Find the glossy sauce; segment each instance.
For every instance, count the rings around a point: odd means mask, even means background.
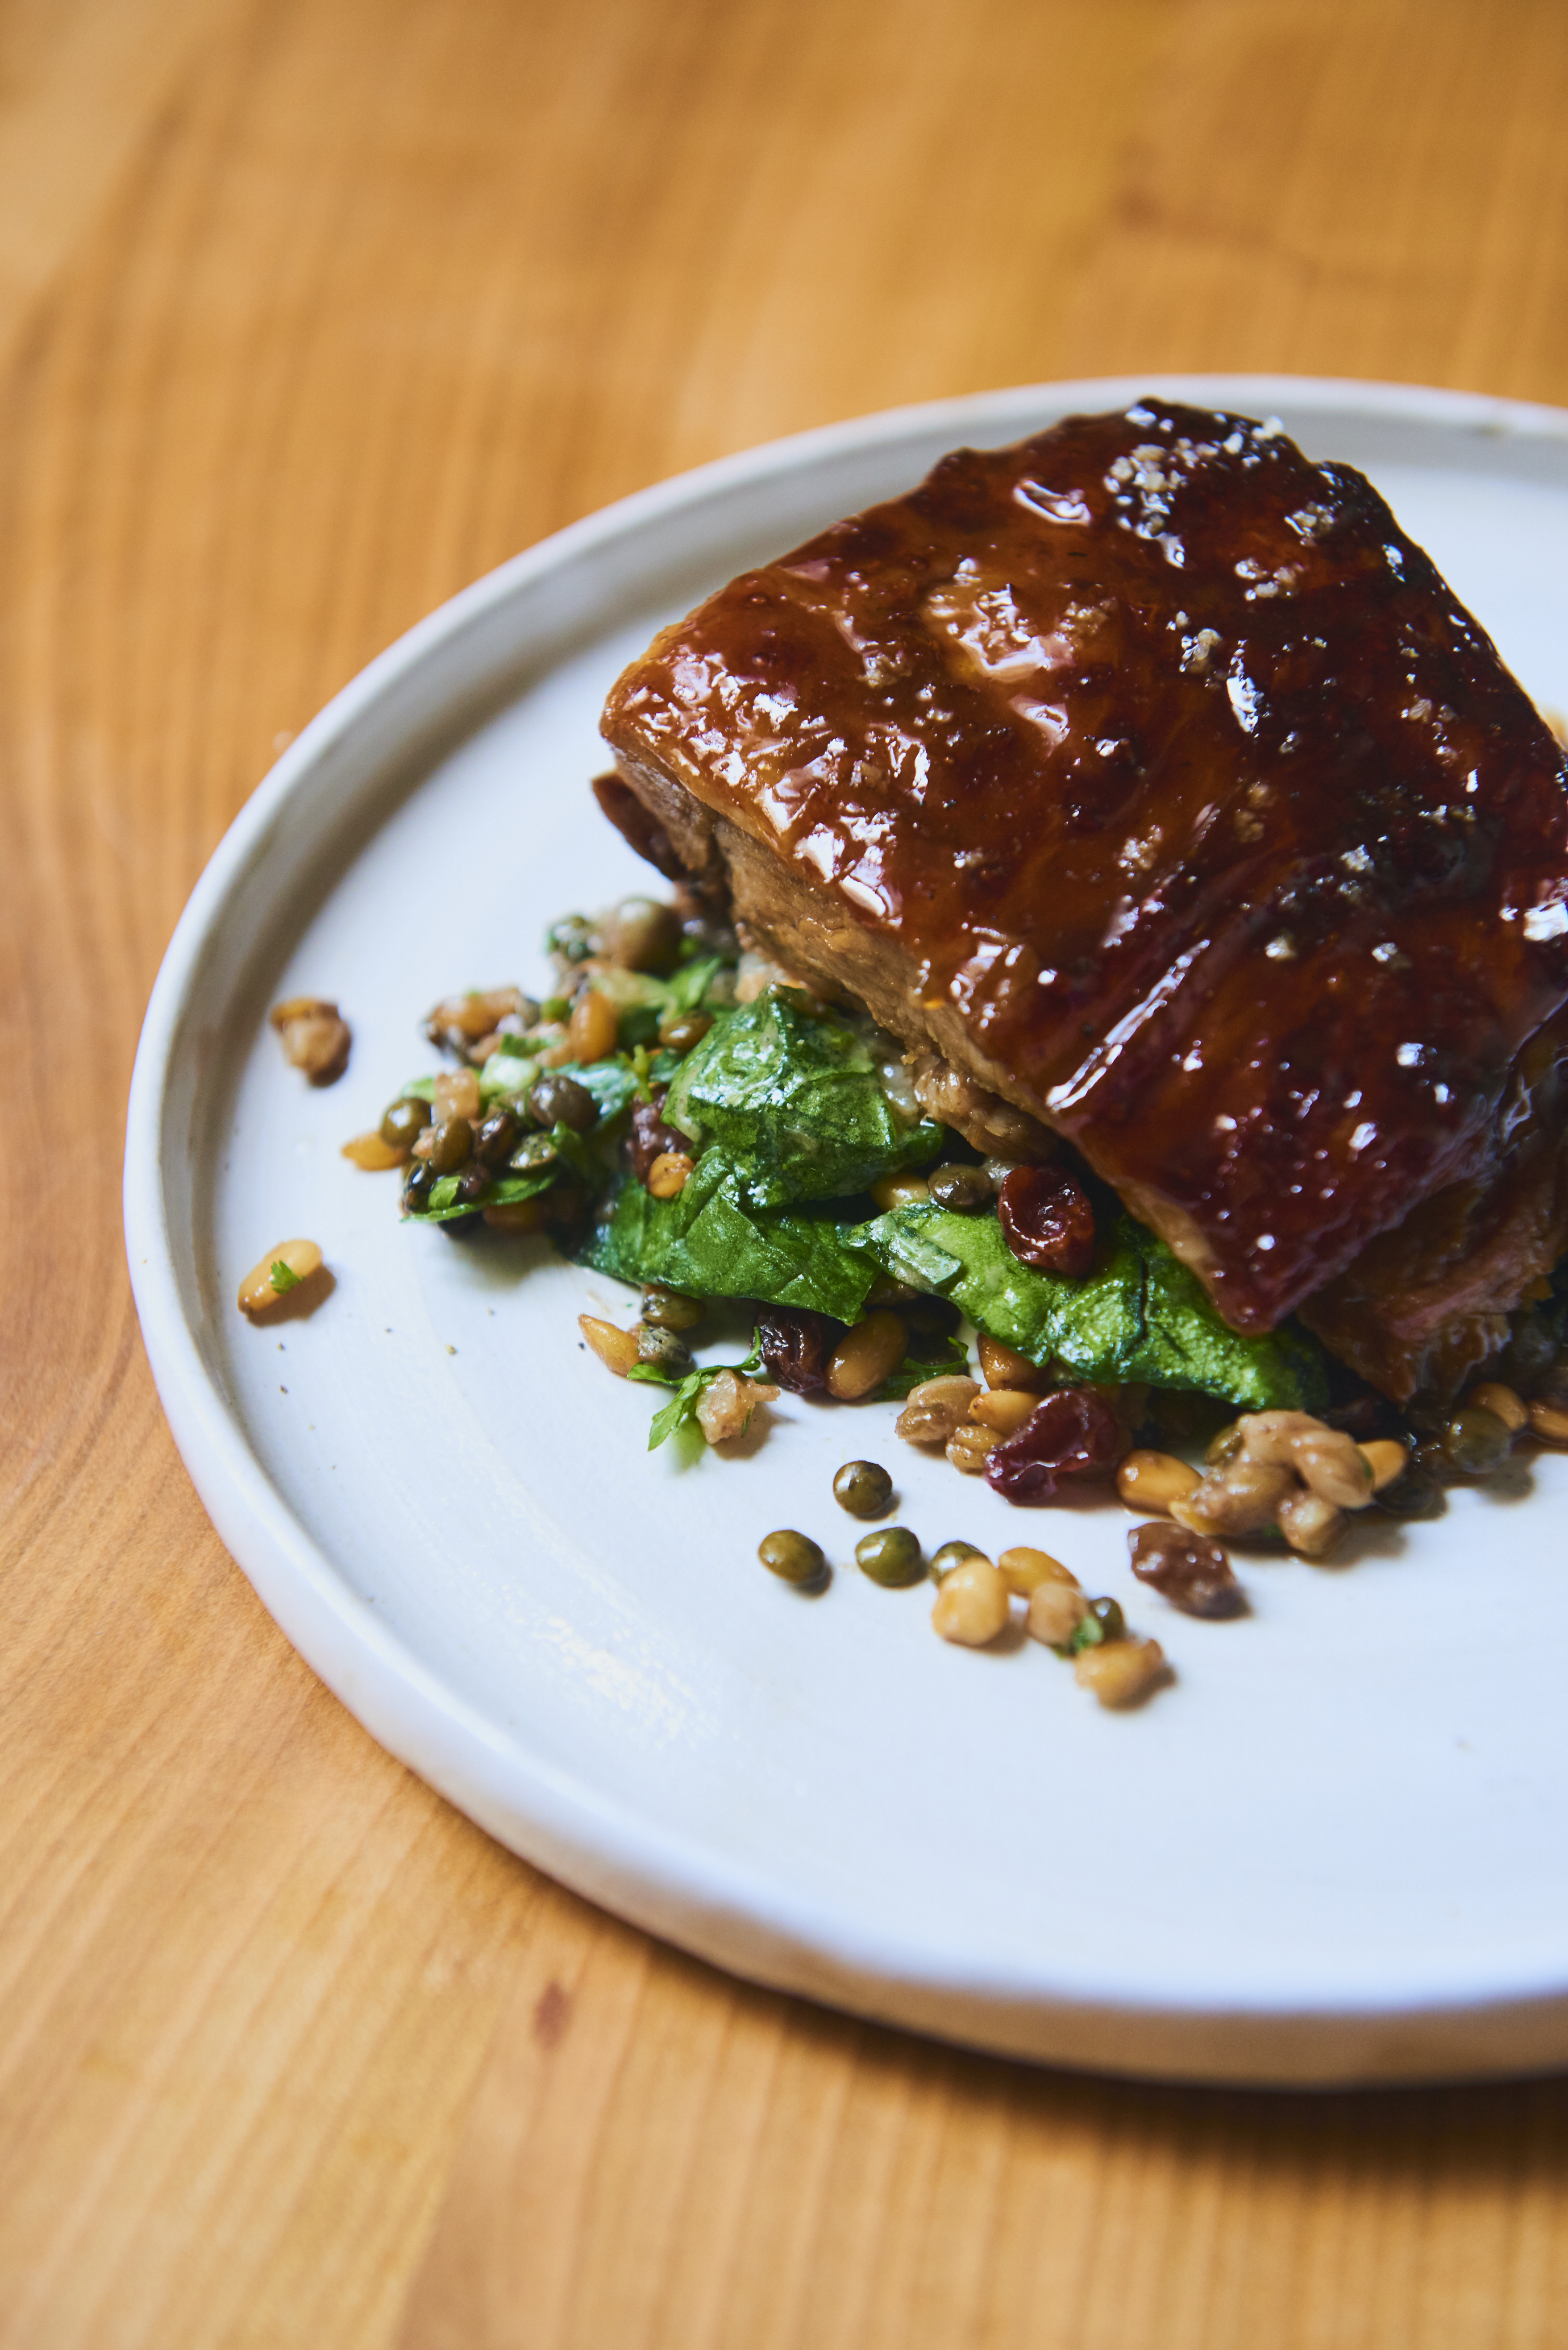
[[[1310,463],[1284,435],[1246,421],[1147,401],[1119,416],[1074,419],[1009,451],[954,452],[910,495],[836,525],[788,557],[740,578],[659,640],[612,694],[605,731],[765,841],[811,882],[899,941],[920,996],[951,1003],[982,1048],[1113,1184],[1164,1210],[1236,1326],[1269,1327],[1439,1184],[1483,1170],[1511,1114],[1511,1067],[1522,1043],[1568,996],[1568,797],[1563,753],[1486,639],[1359,474]]]

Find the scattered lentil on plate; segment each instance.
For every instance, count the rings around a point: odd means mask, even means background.
[[[783,1581],[802,1588],[825,1580],[828,1572],[827,1560],[819,1545],[796,1530],[780,1530],[767,1535],[759,1546],[758,1555],[761,1563]]]
[[[897,1526],[877,1531],[862,1538],[856,1546],[856,1563],[868,1578],[888,1588],[906,1587],[923,1579],[926,1571],[918,1536],[907,1528]]]
[[[833,1489],[836,1499],[849,1514],[863,1521],[885,1515],[893,1504],[894,1484],[887,1470],[878,1464],[864,1459],[845,1463],[834,1476]]]

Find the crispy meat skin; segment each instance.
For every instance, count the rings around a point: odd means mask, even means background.
[[[659,638],[613,689],[603,724],[623,776],[691,873],[732,884],[738,911],[783,959],[1055,1128],[1197,1271],[1235,1327],[1270,1328],[1434,1194],[1467,1185],[1480,1201],[1508,1149],[1521,1048],[1568,999],[1568,782],[1563,753],[1485,637],[1361,475],[1308,461],[1285,436],[1246,421],[1147,401],[1121,415],[1073,419],[1011,450],[950,454],[913,494],[845,522],[726,588]]]

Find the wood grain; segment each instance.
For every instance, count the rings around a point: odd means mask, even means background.
[[[21,2350],[228,2350],[229,2345],[490,2350],[1547,2350],[1564,2337],[1568,2095],[1560,2085],[1322,2101],[1178,2093],[1045,2075],[913,2042],[726,1981],[591,1911],[512,1861],[379,1752],[294,1659],[214,1540],[171,1452],[130,1315],[118,1221],[119,1147],[135,1032],[160,953],[202,860],[282,740],[391,635],[494,560],[623,490],[753,440],[902,400],[1104,369],[1258,367],[1423,379],[1552,400],[1568,397],[1568,11],[1537,0],[0,0],[0,1034],[10,1079],[0,1176],[0,2340]]]

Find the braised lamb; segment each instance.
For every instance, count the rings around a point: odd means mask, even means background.
[[[906,1043],[927,1105],[1023,1159],[1068,1145],[1196,1272],[1233,1328],[1265,1331],[1295,1311],[1390,1396],[1450,1391],[1507,1336],[1506,1318],[1568,1250],[1568,1191],[1561,1149],[1568,993],[1568,774],[1560,746],[1490,643],[1360,473],[1309,459],[1275,426],[1147,400],[1122,414],[1072,418],[1008,450],[954,452],[911,494],[846,520],[723,589],[660,637],[615,685],[603,723],[618,765],[600,801],[644,854],[732,910],[752,940],[822,993],[863,1005]]]

